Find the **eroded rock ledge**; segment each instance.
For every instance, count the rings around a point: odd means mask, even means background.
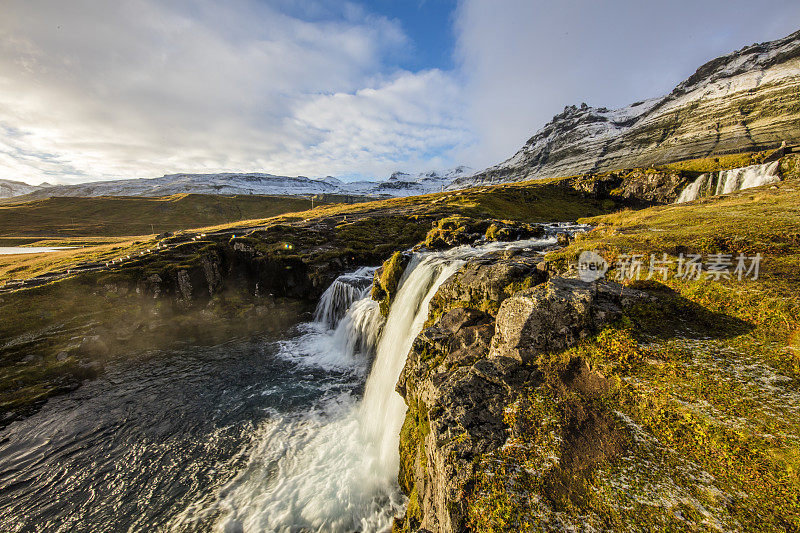
[[[398,481],[410,500],[405,517],[394,524],[397,531],[457,532],[466,530],[469,495],[475,485],[477,459],[502,447],[513,429],[503,415],[519,399],[521,392],[538,386],[544,377],[537,361],[541,355],[556,353],[577,343],[620,315],[625,308],[648,299],[647,294],[606,280],[589,284],[572,277],[550,276],[539,257],[504,253],[471,261],[440,287],[431,304],[428,326],[417,336],[396,387],[409,406],[400,441],[401,467]],[[577,412],[569,422],[574,441],[563,447],[560,459],[565,468],[582,469],[616,452],[620,444],[601,413],[588,410]],[[578,359],[560,377],[564,390],[580,390],[586,397],[599,396],[606,387],[605,378]],[[554,487],[569,491],[570,476],[553,480]]]

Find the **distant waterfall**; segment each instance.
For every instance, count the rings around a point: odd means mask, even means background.
[[[693,201],[705,196],[711,195],[709,189],[713,178],[712,174],[705,173],[700,175],[697,179],[686,187],[681,193],[675,203],[683,203]]]
[[[780,177],[778,173],[779,160],[768,164],[755,165],[712,173],[704,173],[682,191],[675,203],[682,203],[694,201],[702,197],[726,194],[736,191],[773,183],[780,181]]]

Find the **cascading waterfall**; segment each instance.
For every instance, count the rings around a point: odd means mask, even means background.
[[[294,361],[358,377],[369,368],[368,355],[374,354],[374,360],[361,397],[358,386],[346,391],[332,387],[331,393],[315,408],[299,414],[279,415],[257,430],[247,464],[233,481],[220,488],[214,502],[200,502],[179,522],[181,526],[202,521],[197,515],[222,516],[217,523],[218,531],[383,531],[390,528],[393,517],[401,513],[405,502],[397,484],[399,435],[406,411],[405,403],[394,388],[413,342],[422,329],[428,314],[429,304],[439,287],[469,259],[492,251],[512,248],[532,250],[555,243],[555,237],[545,239],[512,243],[492,243],[478,247],[466,246],[439,253],[414,254],[401,279],[398,292],[384,324],[376,302],[365,298],[352,303],[333,331],[328,328],[341,299],[349,298],[350,292],[341,286],[327,290],[317,314],[322,322],[307,324],[304,334],[283,343],[283,354]]]
[[[314,321],[327,325],[333,329],[355,301],[365,298],[370,287],[376,267],[363,267],[351,273],[344,274],[336,278],[320,298],[314,317]]]
[[[756,165],[735,169],[720,172],[720,176],[718,181],[716,194],[726,194],[736,191],[773,183],[781,180],[778,173],[779,160],[768,164]]]
[[[780,181],[780,177],[778,173],[779,161],[766,164],[754,165],[712,173],[704,173],[682,191],[675,203],[682,203],[694,201],[702,197],[726,194],[736,191],[773,183]]]
[[[399,432],[405,415],[405,404],[394,388],[407,355],[427,316],[429,302],[440,285],[463,264],[454,254],[415,255],[404,273],[397,296],[384,326],[376,302],[366,298],[353,302],[333,332],[327,328],[341,299],[351,295],[340,278],[324,297],[317,314],[323,322],[309,325],[309,332],[283,345],[287,356],[308,360],[325,368],[340,368],[348,361],[355,372],[367,368],[365,354],[374,353],[375,358],[362,401],[352,394],[338,394],[330,398],[321,409],[295,418],[281,417],[260,430],[248,467],[219,493],[225,495],[205,510],[224,514],[225,518],[218,525],[218,530],[323,531],[379,531],[388,529],[394,516],[401,512],[404,501],[397,484]]]
[[[361,424],[365,439],[373,445],[375,454],[375,467],[387,477],[396,476],[399,464],[398,450],[400,430],[405,416],[406,405],[394,389],[414,340],[421,330],[428,314],[429,303],[439,286],[462,266],[465,262],[445,255],[432,255],[427,257],[415,256],[406,270],[407,278],[401,280],[401,286],[392,305],[384,331],[379,342],[376,359],[367,382],[361,409]]]

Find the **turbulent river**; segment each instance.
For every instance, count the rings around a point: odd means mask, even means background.
[[[118,365],[70,394],[51,399],[39,412],[0,431],[0,531],[20,531],[382,531],[390,528],[393,516],[400,515],[406,502],[397,485],[399,434],[406,408],[394,387],[412,343],[426,319],[429,302],[439,286],[469,258],[509,247],[535,250],[555,242],[553,238],[461,248],[439,253],[415,254],[405,272],[386,323],[366,293],[375,270],[367,267],[338,278],[321,298],[314,321],[300,325],[282,340],[254,338],[216,346],[153,354],[144,362]]]

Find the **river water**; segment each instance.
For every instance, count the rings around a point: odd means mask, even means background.
[[[216,346],[151,354],[145,361],[109,367],[104,375],[69,394],[49,400],[39,412],[0,431],[0,531],[366,531],[386,531],[406,505],[397,485],[399,433],[406,407],[394,387],[409,350],[426,317],[429,302],[439,286],[469,258],[504,248],[527,248],[532,252],[556,241],[550,239],[458,248],[442,253],[415,254],[405,272],[391,311],[384,324],[376,303],[365,297],[374,269],[360,269],[337,280],[321,299],[315,321],[298,326],[281,340],[256,337]]]

